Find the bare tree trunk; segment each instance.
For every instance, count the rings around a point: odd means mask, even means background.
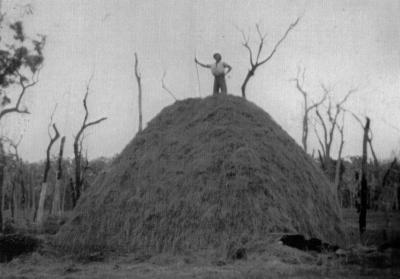
[[[367,150],[368,136],[370,124],[370,120],[367,116],[366,121],[366,123],[364,128],[363,147],[362,159],[361,172],[361,199],[360,208],[359,223],[360,239],[362,240],[363,233],[365,232],[366,228],[366,222],[367,204],[367,200],[368,188],[366,176],[367,176]]]
[[[139,119],[139,132],[141,132],[143,128],[142,119],[142,89],[141,80],[141,76],[138,69],[138,57],[136,52],[135,55],[135,74],[138,86],[138,101]]]
[[[22,176],[22,171],[21,173],[21,184],[20,182],[21,190],[21,209],[24,220],[26,216],[26,214],[25,216],[27,199],[26,192],[26,187],[24,178]]]
[[[306,153],[307,153],[308,145],[307,147],[308,131],[308,112],[306,107],[306,109],[303,118],[303,123],[302,140],[303,148]]]
[[[105,116],[95,121],[87,123],[89,116],[89,111],[87,105],[87,100],[90,90],[90,83],[93,75],[88,82],[86,87],[86,91],[85,95],[83,99],[83,104],[85,111],[85,115],[80,129],[75,137],[73,145],[74,154],[75,170],[75,184],[72,188],[72,199],[73,207],[75,207],[79,198],[80,198],[82,189],[82,185],[84,180],[82,173],[81,165],[82,155],[82,146],[83,136],[84,132],[88,127],[96,125],[107,119]]]
[[[44,215],[44,206],[47,190],[47,182],[43,182],[41,188],[41,190],[39,200],[37,216],[37,220],[36,218],[38,224],[42,224]]]
[[[379,199],[384,213],[385,225],[383,231],[383,236],[385,241],[389,241],[389,234],[391,230],[391,215],[390,213],[392,201],[389,196],[392,196],[391,193],[388,196],[387,191],[387,183],[389,176],[390,173],[395,166],[397,162],[397,158],[394,158],[394,159],[385,173],[382,180],[381,189],[381,195],[377,198]]]
[[[252,76],[254,76],[255,71],[257,67],[252,67],[252,69],[248,71],[248,72],[241,87],[242,97],[246,99],[246,88],[249,81]]]
[[[59,155],[58,160],[58,165],[57,176],[54,190],[54,194],[52,208],[52,214],[58,216],[62,215],[61,214],[61,206],[60,202],[61,194],[60,187],[61,189],[62,169],[62,164],[63,152],[65,141],[65,136],[63,136],[61,140]]]
[[[335,177],[335,186],[337,193],[338,198],[341,200],[342,200],[342,198],[340,194],[342,177],[341,169],[342,167],[342,157],[341,159],[344,143],[344,118],[343,121],[342,125],[338,128],[341,136],[340,139],[340,145],[338,153],[338,156],[336,164]]]
[[[31,212],[35,213],[36,211],[35,193],[35,187],[36,183],[34,174],[34,170],[31,169],[30,172],[30,181],[29,185],[30,199],[29,201],[30,205],[29,204],[30,211],[28,212],[33,213]],[[31,215],[30,217],[32,221],[34,220],[34,216]]]
[[[5,163],[5,156],[3,144],[2,139],[0,139],[0,232],[4,231],[3,230],[3,206],[4,202],[3,195],[4,175]]]
[[[72,208],[74,208],[76,204],[76,201],[74,201],[74,184],[72,180],[73,179],[70,179],[70,183],[69,183],[71,190],[71,196],[72,204]]]
[[[51,149],[53,145],[59,137],[59,133],[57,129],[55,124],[53,122],[53,129],[55,133],[55,137],[50,137],[50,142],[47,149],[46,154],[46,161],[43,179],[40,195],[38,207],[37,217],[36,220],[38,224],[42,224],[44,215],[44,206],[46,197],[47,189],[48,184],[47,183],[48,174],[50,169],[51,163],[51,159],[50,155]]]
[[[277,42],[272,50],[269,55],[264,58],[260,58],[264,46],[265,40],[267,34],[262,34],[258,24],[256,24],[256,28],[259,38],[259,42],[257,51],[255,56],[253,56],[253,52],[249,44],[250,36],[246,37],[245,32],[241,31],[243,37],[243,41],[242,45],[248,50],[250,63],[250,69],[247,73],[243,83],[241,87],[242,97],[246,99],[246,88],[249,81],[254,75],[257,68],[261,66],[270,60],[274,55],[283,41],[284,41],[292,29],[297,25],[301,18],[297,18],[296,21],[291,24],[287,29],[283,36]]]
[[[73,207],[75,207],[78,199],[80,198],[81,184],[81,154],[80,154],[78,142],[74,142],[74,147],[73,145],[74,151],[75,171],[75,185],[72,190],[72,203]]]
[[[11,218],[14,222],[15,218],[15,214],[16,204],[15,190],[15,182],[13,182],[11,183],[12,187],[10,197],[10,206],[11,214]]]

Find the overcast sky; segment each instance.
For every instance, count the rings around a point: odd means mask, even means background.
[[[281,1],[256,1],[232,0],[228,1],[146,0],[36,0],[31,1],[33,14],[24,17],[28,34],[41,33],[47,35],[44,66],[37,86],[30,91],[24,102],[32,114],[25,117],[14,115],[5,118],[1,132],[15,139],[24,134],[19,150],[23,158],[30,161],[43,160],[48,142],[47,125],[54,106],[58,104],[54,119],[61,133],[67,136],[66,156],[72,156],[72,139],[81,124],[84,112],[81,103],[89,76],[94,72],[88,104],[91,120],[106,116],[108,120],[88,131],[85,145],[90,158],[116,155],[134,136],[138,128],[137,85],[134,76],[134,52],[138,53],[143,85],[144,123],[148,122],[164,107],[173,103],[173,99],[160,87],[164,69],[167,73],[165,81],[179,99],[210,95],[212,86],[212,75],[205,69],[199,69],[200,93],[194,60],[195,53],[201,62],[211,62],[213,52],[222,52],[223,59],[234,68],[227,80],[229,94],[238,95],[249,64],[247,50],[241,45],[242,37],[236,26],[251,34],[251,43],[255,46],[257,39],[254,26],[257,22],[267,34],[265,54],[268,54],[274,44],[297,17],[302,16],[300,23],[290,34],[270,62],[259,68],[247,88],[248,99],[264,109],[299,143],[301,138],[302,98],[290,79],[295,77],[298,64],[306,68],[306,88],[314,101],[321,96],[320,81],[335,87],[334,96],[339,100],[351,88],[358,86],[359,90],[345,105],[362,117],[368,115],[372,120],[375,148],[380,158],[387,158],[400,150],[400,1],[337,0],[333,1]],[[361,153],[362,129],[349,115],[346,119],[344,151],[346,155],[357,155]],[[3,11],[12,14],[18,1],[3,0]],[[310,137],[310,150],[318,147],[312,131]]]

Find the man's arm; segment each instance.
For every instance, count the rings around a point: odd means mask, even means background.
[[[195,63],[205,68],[211,68],[211,65],[207,64],[204,64],[198,61],[196,57],[195,59]]]
[[[226,73],[227,75],[232,69],[232,67],[228,64],[224,62],[224,66],[223,64],[224,68],[227,68],[228,69]]]

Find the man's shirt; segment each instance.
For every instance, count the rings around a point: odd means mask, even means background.
[[[211,71],[214,76],[217,76],[225,74],[225,67],[227,67],[227,64],[225,62],[221,61],[217,62],[219,63],[214,63],[210,65]]]

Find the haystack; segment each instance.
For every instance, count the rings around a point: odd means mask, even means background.
[[[313,161],[283,129],[263,110],[242,98],[229,96],[182,100],[164,109],[149,123],[147,128],[132,140],[108,169],[101,174],[80,200],[69,222],[63,226],[56,238],[58,244],[69,250],[105,248],[129,250],[162,251],[178,251],[225,246],[230,241],[244,237],[248,239],[261,239],[270,233],[278,232],[303,234],[307,237],[316,237],[330,243],[337,243],[343,236],[338,206],[332,187]]]

